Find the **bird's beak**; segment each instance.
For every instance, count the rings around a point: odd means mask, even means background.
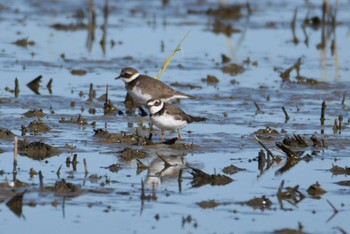
[[[120,76],[119,76],[114,79],[116,80],[121,78],[121,76]]]

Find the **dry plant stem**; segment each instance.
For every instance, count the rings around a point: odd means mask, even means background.
[[[18,149],[18,138],[16,137],[14,137],[14,155],[13,170],[13,182],[16,182],[17,169],[17,165]]]
[[[87,162],[85,158],[83,160],[85,172],[85,176],[86,175],[90,172],[88,172]]]
[[[181,50],[181,46],[182,42],[183,42],[190,32],[190,29],[184,36],[180,42],[170,56],[165,60],[163,65],[161,69],[155,77],[156,79],[160,79],[161,76],[165,71],[170,62],[177,52]]]

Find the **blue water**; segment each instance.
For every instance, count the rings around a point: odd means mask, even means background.
[[[339,233],[335,228],[340,227],[349,232],[349,189],[334,183],[348,178],[342,175],[334,176],[328,171],[333,165],[348,167],[349,135],[347,130],[349,117],[348,96],[343,107],[341,103],[344,92],[349,90],[349,2],[338,1],[336,39],[332,33],[324,50],[315,48],[321,39],[321,29],[306,28],[310,44],[305,44],[301,25],[307,13],[312,16],[321,14],[321,1],[267,1],[251,2],[253,13],[236,21],[227,21],[242,32],[228,36],[211,32],[210,26],[214,19],[203,14],[187,14],[188,9],[205,10],[209,7],[216,8],[220,5],[215,1],[170,2],[168,6],[162,6],[160,1],[131,1],[122,4],[117,1],[109,1],[110,12],[108,20],[106,53],[100,48],[103,1],[96,1],[97,25],[91,49],[87,47],[88,30],[58,31],[49,26],[55,23],[75,23],[74,14],[79,8],[87,12],[87,1],[63,1],[53,2],[4,0],[0,9],[0,29],[3,33],[0,39],[0,117],[0,126],[30,141],[41,141],[63,149],[61,155],[42,161],[35,161],[19,155],[17,179],[30,184],[25,195],[22,216],[18,217],[4,204],[11,198],[0,191],[1,233],[72,233],[76,232],[163,233],[265,233],[284,228],[297,228],[299,221],[304,227],[304,231],[312,233]],[[125,112],[123,102],[125,95],[124,83],[113,80],[124,66],[132,66],[149,75],[156,75],[165,59],[169,56],[188,30],[191,31],[161,79],[168,83],[176,82],[200,85],[200,89],[176,88],[196,96],[197,100],[185,100],[178,103],[186,112],[207,117],[209,121],[190,125],[182,130],[183,142],[196,145],[195,149],[177,150],[166,146],[146,147],[114,143],[102,143],[94,136],[93,127],[58,123],[62,116],[76,118],[80,113],[90,123],[96,120],[97,128],[106,128],[111,132],[136,132],[141,125],[148,126],[148,119],[128,115],[120,116],[103,116],[103,102],[95,101],[87,103],[90,82],[93,83],[98,97],[105,93],[107,83],[110,89],[110,98],[117,107]],[[281,176],[275,172],[283,166],[286,157],[281,154],[282,162],[274,165],[261,175],[256,161],[250,161],[256,157],[261,148],[253,136],[254,132],[267,127],[309,137],[314,133],[329,145],[309,162],[302,161]],[[247,170],[229,176],[235,181],[225,186],[204,186],[194,189],[191,184],[192,178],[188,169],[184,169],[181,190],[178,183],[178,172],[188,164],[211,174],[222,173],[223,168],[232,164]],[[55,171],[62,165],[60,178],[80,186],[85,193],[77,197],[64,199],[51,193],[39,192],[39,177],[29,178],[30,167],[43,172],[45,185],[53,186],[58,179]],[[327,83],[315,85],[283,84],[276,69],[285,70],[302,57],[301,75]],[[21,136],[20,125],[27,125],[36,118],[22,118],[23,112],[40,107],[47,115],[41,119],[52,128],[51,132]],[[282,205],[291,211],[281,210],[276,197],[277,189],[283,179],[286,186],[298,186],[307,197],[296,206],[286,202]],[[0,177],[0,183],[8,183],[12,181],[13,140],[1,140],[0,169],[5,172]],[[122,161],[117,152],[128,146],[148,152],[149,156],[140,160],[151,168],[138,174],[136,161]],[[252,62],[257,61],[257,66],[244,64],[246,72],[234,77],[222,72],[221,54],[226,54],[236,63],[241,64],[249,57]],[[273,202],[272,209],[261,210],[237,204],[264,195]],[[161,176],[154,176],[164,168],[154,152],[168,156],[184,153],[183,157],[169,157],[174,166],[162,172]],[[308,196],[306,189],[318,181],[327,192],[318,200]],[[152,194],[152,180],[155,184],[157,200],[140,202],[141,180],[146,182],[146,194]],[[296,33],[301,42],[293,45],[290,24],[296,6],[298,10]],[[25,85],[39,75],[43,76],[39,96],[35,94]],[[334,134],[332,128],[334,121],[341,113],[344,118],[344,128],[341,134]],[[78,167],[76,171],[65,165],[66,157],[72,157],[74,153],[78,154]],[[23,48],[11,43],[23,37],[35,41],[35,45]],[[213,199],[221,205],[214,208],[201,209],[197,203]],[[4,88],[13,89],[15,77],[19,79],[20,93],[18,99]],[[327,103],[325,126],[320,126],[321,104],[324,99]],[[221,82],[209,85],[202,81],[208,74],[216,76]],[[123,168],[117,173],[113,173],[103,167],[119,162]],[[85,177],[83,158],[87,161],[89,175],[102,176],[96,181]],[[72,76],[72,69],[84,69],[88,73],[83,76]],[[265,143],[272,148],[275,140],[283,139],[284,133]],[[333,39],[337,40],[335,55],[331,54],[330,46]],[[285,106],[291,118],[286,122],[281,106]],[[333,211],[327,200],[340,211],[331,219]],[[52,77],[52,95],[45,86]],[[89,108],[96,108],[96,115],[88,114]],[[176,137],[176,132],[166,132],[167,137]],[[160,139],[160,131],[154,130],[155,139]],[[254,101],[259,104],[261,111],[257,112]],[[90,190],[104,191],[104,193],[94,193]],[[182,223],[190,215],[191,221]],[[73,149],[63,148],[68,143]],[[56,111],[50,115],[50,106]],[[336,1],[329,1],[334,7]],[[111,40],[116,43],[112,49]],[[73,100],[75,107],[69,106]],[[160,50],[163,41],[164,51]],[[231,83],[234,78],[236,85]]]

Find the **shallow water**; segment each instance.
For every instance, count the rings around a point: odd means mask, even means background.
[[[95,39],[90,43],[92,33],[87,30],[65,31],[55,29],[50,25],[76,23],[75,13],[81,9],[88,15],[88,1],[1,1],[0,6],[0,28],[3,33],[0,42],[1,83],[0,88],[0,127],[11,130],[20,140],[41,141],[61,149],[61,154],[39,161],[19,155],[17,179],[28,184],[25,188],[8,186],[13,179],[13,139],[0,139],[0,168],[3,172],[0,177],[0,188],[1,233],[74,232],[169,233],[269,233],[285,228],[297,229],[300,222],[307,233],[338,233],[342,230],[349,232],[349,188],[334,183],[349,179],[344,175],[333,175],[329,170],[333,165],[347,167],[349,148],[348,116],[349,64],[349,1],[339,1],[335,34],[331,32],[324,50],[315,47],[321,42],[322,28],[305,27],[309,38],[307,45],[301,26],[305,17],[321,16],[321,1],[260,1],[249,3],[252,10],[250,16],[244,6],[241,11],[243,16],[237,20],[223,20],[241,31],[231,35],[212,33],[214,17],[203,14],[189,14],[187,10],[202,11],[221,6],[217,1],[190,1],[183,5],[175,0],[164,6],[160,1],[131,1],[123,4],[109,0],[105,53],[101,47],[104,1],[95,1],[96,18]],[[148,118],[135,115],[104,115],[103,102],[96,99],[88,103],[89,85],[93,83],[96,97],[103,96],[109,84],[109,97],[115,106],[125,113],[126,108],[123,103],[126,93],[122,82],[113,80],[124,66],[133,66],[143,73],[156,75],[163,62],[171,53],[188,30],[192,30],[160,80],[169,83],[193,84],[201,88],[174,88],[198,97],[194,100],[183,100],[177,104],[187,112],[207,117],[208,121],[189,125],[181,131],[183,136],[182,144],[147,146],[132,145],[127,143],[107,143],[94,135],[94,129],[103,128],[113,133],[126,132],[147,134]],[[278,151],[272,151],[283,160],[260,172],[256,158],[261,148],[253,136],[255,132],[266,127],[276,129],[280,134],[271,136],[257,135],[271,149],[287,135],[299,134],[308,140],[314,132],[328,147],[303,149],[313,157],[310,161],[301,161],[284,173],[278,173],[286,161],[286,156]],[[222,169],[232,164],[245,170],[229,176],[234,182],[220,186],[205,185],[194,188],[188,165],[210,174],[223,174]],[[54,186],[56,181],[63,179],[80,187],[83,192],[77,196],[60,196],[51,191],[40,189],[39,177],[30,178],[29,172],[31,168],[42,172],[44,186]],[[21,125],[28,126],[36,117],[23,117],[24,113],[31,109],[42,109],[46,115],[40,119],[52,129],[48,132],[30,133],[21,136]],[[283,201],[283,210],[279,203],[276,194],[282,180],[291,188],[297,185],[306,198],[296,205]],[[318,84],[283,83],[278,71],[284,71],[296,63],[299,58],[303,59],[299,75],[317,80]],[[122,160],[120,151],[127,147],[144,151],[149,156],[139,159],[150,168],[138,174],[136,160]],[[242,64],[246,70],[235,77],[222,72],[221,54],[229,55],[232,63]],[[25,190],[22,213],[18,216],[5,205],[11,197]],[[271,209],[255,209],[241,203],[263,195],[272,201]],[[307,189],[317,181],[327,192],[318,200],[307,194]],[[25,85],[39,75],[43,76],[38,96]],[[80,113],[89,125],[59,123],[62,117],[76,119]],[[296,6],[298,10],[296,21],[296,34],[300,43],[294,44],[290,25]],[[11,43],[23,38],[35,41],[35,45],[24,48]],[[343,127],[341,134],[333,132],[334,120],[343,115]],[[75,154],[79,155],[77,169],[66,165],[66,158]],[[322,100],[327,103],[325,124],[321,127],[320,120]],[[213,208],[201,208],[198,203],[213,200],[219,204]],[[201,80],[212,74],[220,80],[213,85]],[[155,153],[163,155],[173,166],[167,169]],[[150,199],[141,199],[141,181],[145,181],[145,190]],[[14,89],[16,77],[20,90],[17,98],[7,89]],[[121,169],[113,173],[105,167],[119,162]],[[72,75],[72,69],[83,69],[88,73],[82,76]],[[153,140],[160,140],[160,132],[154,129]],[[286,108],[290,118],[287,122],[281,106]],[[52,95],[45,85],[52,79]],[[330,48],[332,39],[336,41],[334,55]],[[176,137],[176,132],[166,132],[166,138]],[[89,175],[85,174],[83,159],[86,159]],[[294,70],[290,76],[293,82],[297,74]],[[96,114],[89,114],[89,108],[95,108]],[[336,215],[328,201],[339,211]],[[59,178],[55,173],[62,166]],[[335,2],[330,1],[331,7],[336,7]],[[249,57],[251,64],[243,63]],[[255,102],[261,107],[258,112]],[[342,106],[344,92],[346,98]],[[90,124],[95,121],[96,127]]]

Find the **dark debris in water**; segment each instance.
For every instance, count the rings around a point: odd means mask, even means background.
[[[42,160],[59,154],[60,153],[60,149],[44,143],[42,142],[33,142],[29,143],[25,140],[18,140],[18,150],[19,154],[24,155],[35,160]]]
[[[189,173],[193,176],[192,185],[194,187],[199,187],[204,185],[209,184],[213,186],[224,185],[231,183],[233,181],[231,178],[224,175],[218,174],[208,174],[199,169],[188,166],[189,170],[190,168],[191,170]]]

